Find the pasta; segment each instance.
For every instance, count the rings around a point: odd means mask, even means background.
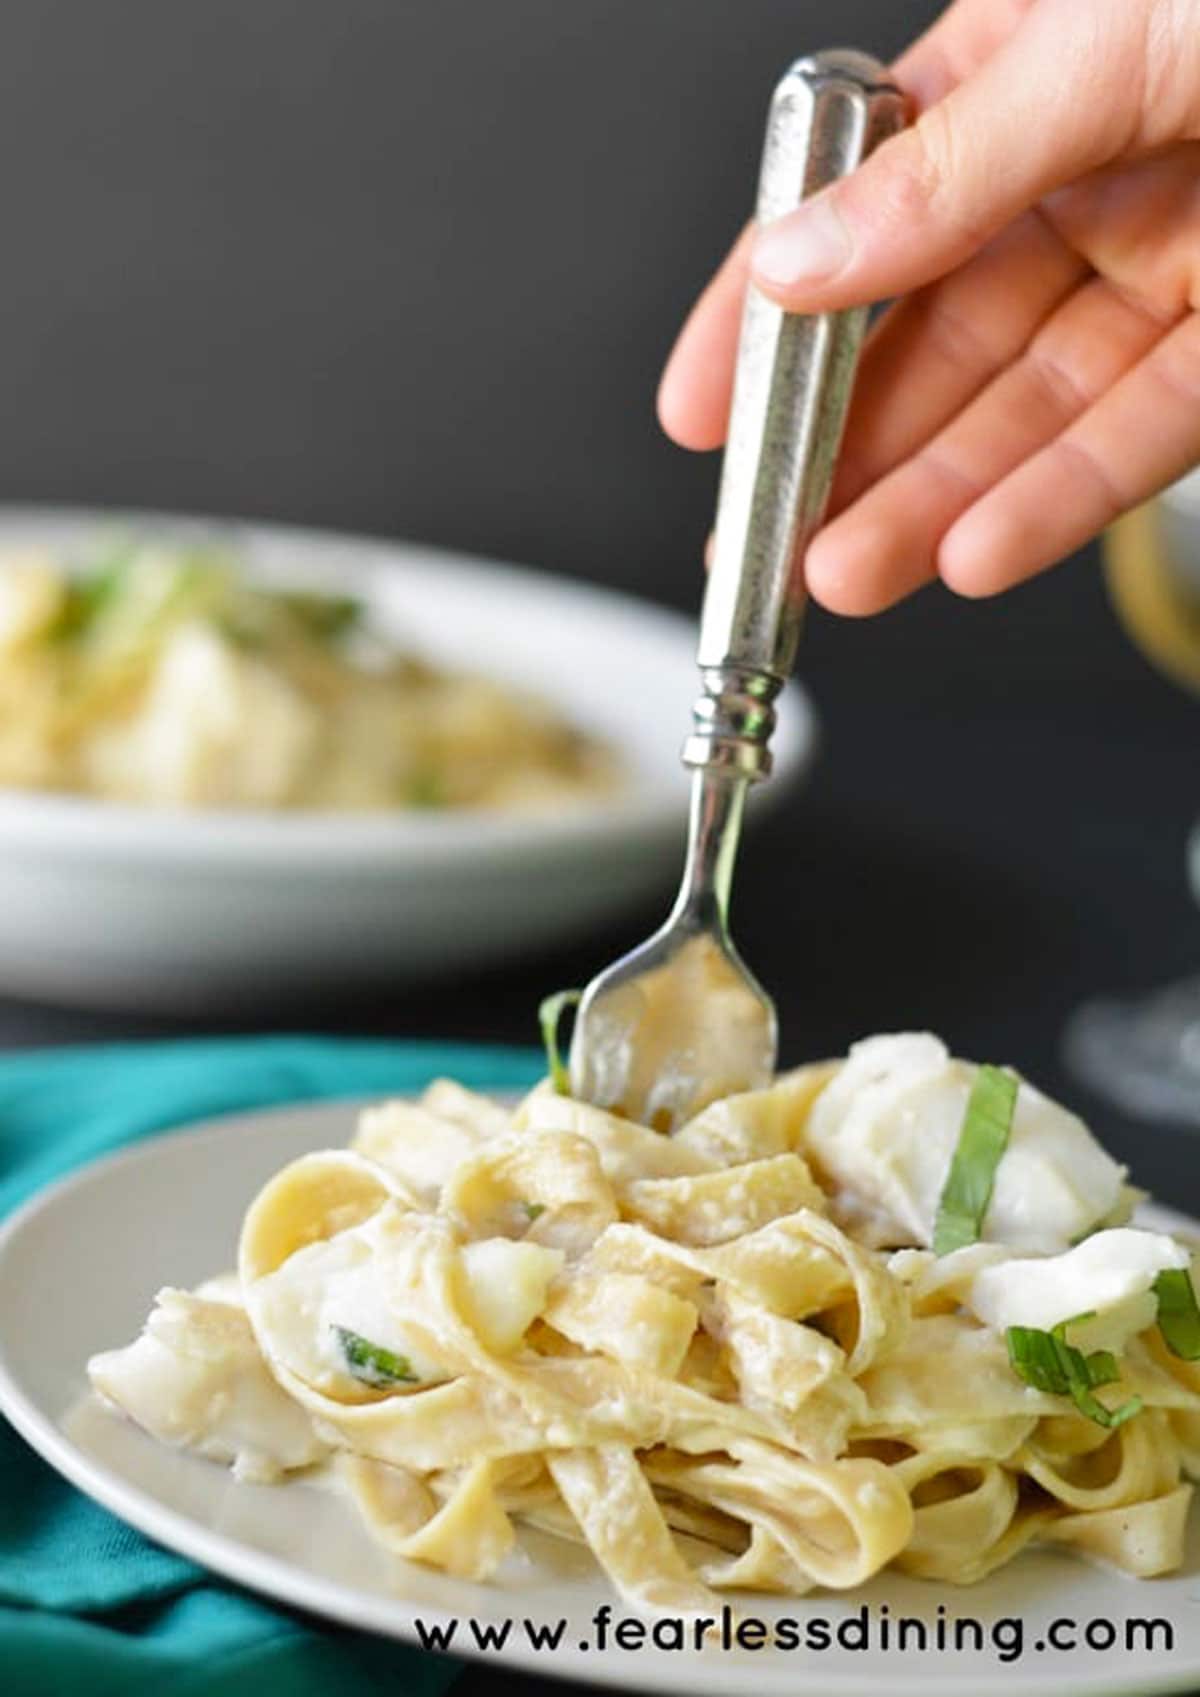
[[[523,1523],[584,1542],[631,1606],[687,1614],[711,1609],[713,1590],[853,1589],[890,1564],[928,1580],[974,1583],[1037,1541],[1144,1577],[1178,1566],[1200,1445],[1200,1327],[1189,1249],[1171,1237],[1126,1223],[1133,1193],[1080,1121],[1012,1074],[953,1060],[935,1037],[904,1034],[865,1040],[844,1061],[797,1069],[764,1090],[715,1102],[671,1139],[540,1086],[512,1111],[449,1082],[364,1112],[351,1147],[302,1156],[268,1181],[244,1216],[236,1271],[192,1292],[162,1291],[141,1339],[90,1361],[94,1388],[151,1432],[261,1481],[328,1469],[354,1501],[372,1535],[395,1554],[477,1581],[497,1572]],[[952,1163],[969,1159],[972,1119],[983,1101],[1007,1103],[1003,1145],[976,1191],[977,1240],[934,1254]]]
[[[481,677],[439,669],[396,650],[364,626],[363,607],[352,598],[251,584],[236,558],[218,548],[130,542],[79,575],[44,550],[10,551],[0,558],[0,786],[63,791],[155,806],[363,811],[399,808],[553,809],[608,794],[620,785],[617,759],[605,746],[567,724],[544,702]]]

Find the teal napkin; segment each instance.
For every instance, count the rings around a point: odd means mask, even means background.
[[[453,1681],[460,1666],[384,1640],[315,1622],[216,1580],[195,1565],[155,1545],[60,1480],[0,1418],[0,1683],[7,1697],[58,1697],[78,1691],[90,1697],[233,1697],[253,1686],[257,1697],[323,1697],[342,1689],[391,1697],[434,1697]],[[415,1091],[443,1073],[482,1089],[522,1089],[537,1079],[544,1063],[532,1052],[448,1045],[285,1037],[133,1044],[0,1055],[0,1217],[59,1174],[123,1145],[175,1125],[219,1114],[295,1101]]]

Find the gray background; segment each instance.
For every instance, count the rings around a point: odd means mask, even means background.
[[[932,6],[851,0],[835,13],[792,0],[208,0],[9,0],[0,12],[0,202],[4,215],[0,364],[10,399],[0,452],[3,492],[271,515],[417,535],[524,558],[690,601],[713,469],[673,450],[658,434],[649,402],[682,309],[745,216],[757,166],[765,96],[784,63],[831,31],[889,52]]]
[[[659,434],[651,405],[658,372],[682,312],[748,209],[769,86],[790,57],[836,38],[890,54],[936,10],[907,0],[845,0],[835,14],[801,0],[341,0],[10,2],[0,12],[0,366],[0,498],[97,501],[259,515],[404,534],[530,561],[694,607],[717,462],[680,453]],[[1056,1087],[1061,1019],[1085,990],[1158,982],[1193,965],[1200,951],[1182,870],[1184,833],[1195,803],[1195,706],[1154,675],[1116,627],[1090,555],[997,603],[966,604],[937,589],[867,624],[812,616],[800,662],[825,724],[820,772],[749,851],[735,918],[748,955],[781,996],[788,1056],[839,1045],[872,1026],[930,1022],[969,1051],[1017,1060]],[[541,987],[587,975],[599,945],[386,1005],[314,1010],[312,1024],[523,1040]],[[155,1027],[11,1006],[0,1011],[0,1040],[42,1041]]]

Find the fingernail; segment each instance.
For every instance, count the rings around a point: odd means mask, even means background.
[[[752,257],[753,270],[757,279],[770,288],[787,289],[809,282],[825,281],[839,273],[849,261],[853,251],[850,233],[829,196],[819,196],[795,212],[765,227],[758,237]]]

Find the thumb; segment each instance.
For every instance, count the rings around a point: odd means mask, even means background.
[[[1094,14],[1086,36],[1072,24],[1070,9],[1052,2],[1045,12],[1036,7],[1016,33],[969,78],[921,115],[916,124],[884,143],[858,170],[761,231],[752,254],[752,276],[762,291],[791,311],[834,310],[897,296],[931,281],[963,263],[992,236],[1048,193],[1111,158],[1133,126],[1125,85],[1139,83],[1125,46],[1115,38],[1098,45]]]

